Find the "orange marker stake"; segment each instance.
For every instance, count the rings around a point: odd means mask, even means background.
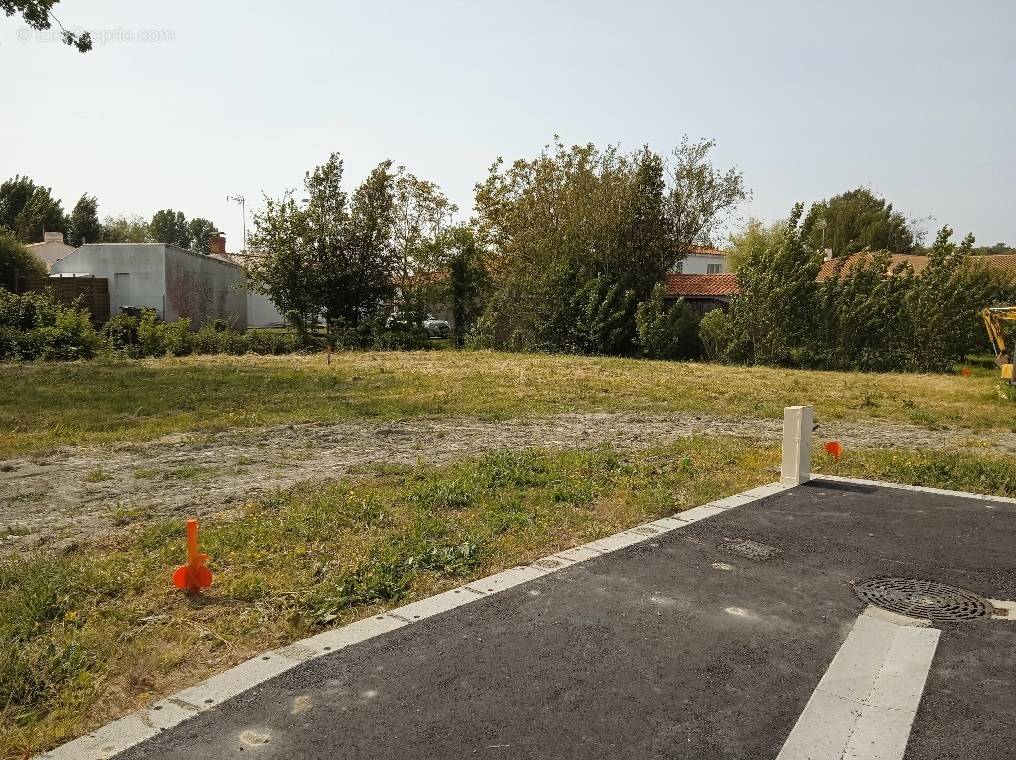
[[[212,573],[205,564],[210,556],[198,551],[198,521],[194,519],[187,519],[187,542],[188,564],[178,567],[172,577],[173,584],[179,589],[195,594],[199,593],[212,585],[213,579]]]
[[[963,367],[961,371],[961,373],[965,378],[969,378],[971,376],[972,372],[970,367]]]
[[[824,444],[824,450],[838,462],[844,451],[843,445],[838,441],[830,441]]]

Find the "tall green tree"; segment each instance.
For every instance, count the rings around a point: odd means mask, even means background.
[[[73,208],[69,217],[67,236],[67,244],[74,246],[79,246],[89,243],[101,242],[103,238],[103,225],[99,222],[98,211],[98,202],[96,197],[83,194]]]
[[[148,221],[142,216],[135,214],[134,215],[108,216],[103,220],[102,229],[102,241],[112,243],[145,243],[149,238],[149,228]]]
[[[187,224],[189,237],[191,241],[190,248],[196,252],[208,255],[210,238],[218,231],[216,225],[208,219],[198,217],[190,220]]]
[[[558,139],[533,160],[518,160],[507,167],[500,158],[476,192],[477,233],[490,254],[493,289],[477,330],[485,343],[536,350],[629,353],[636,351],[635,305],[649,298],[653,289],[693,245],[708,242],[733,208],[748,195],[738,170],[718,170],[709,160],[712,141],[690,142],[686,139],[666,160],[646,147],[626,154],[612,145],[601,151],[591,144],[566,148]],[[625,308],[621,332],[595,330],[602,337],[592,340],[590,312],[605,313],[615,308]]]
[[[395,173],[393,188],[392,227],[393,253],[397,259],[396,278],[404,310],[413,313],[421,311],[425,308],[434,274],[443,266],[444,251],[442,245],[444,232],[451,226],[451,218],[457,210],[435,183],[417,177],[400,166]]]
[[[147,238],[149,242],[165,243],[184,248],[190,248],[192,242],[191,231],[183,212],[170,209],[156,211],[148,225]]]
[[[52,12],[53,7],[58,4],[61,0],[0,0],[0,8],[8,18],[18,13],[29,27],[38,31],[50,30],[56,24],[63,42],[81,52],[86,52],[92,49],[92,42],[89,32],[77,32],[65,29]]]
[[[779,220],[769,223],[756,218],[750,218],[741,227],[730,233],[726,248],[728,266],[732,272],[736,273],[744,262],[757,253],[774,252],[780,249],[786,229],[786,220]]]
[[[865,250],[887,250],[894,253],[905,253],[914,249],[916,235],[902,214],[894,210],[892,204],[876,196],[868,189],[861,187],[813,204],[805,218],[802,228],[804,237],[811,248],[815,250],[831,249],[836,258]]]
[[[338,154],[332,154],[327,162],[304,175],[305,202],[298,204],[290,193],[278,200],[265,198],[265,209],[253,214],[254,231],[250,239],[251,256],[247,260],[248,273],[256,287],[292,318],[304,335],[320,316],[329,330],[356,325],[377,315],[391,303],[395,290],[396,258],[393,248],[393,201],[394,176],[390,160],[379,164],[349,198],[342,188],[343,164]]]
[[[14,292],[17,275],[26,275],[45,276],[47,272],[46,265],[26,248],[22,242],[10,231],[0,228],[0,287]]]
[[[738,270],[739,294],[732,299],[730,315],[736,340],[740,342],[740,350],[754,363],[766,364],[786,362],[793,351],[814,332],[816,277],[821,266],[821,256],[804,239],[800,223],[804,205],[797,203],[788,219],[782,237],[770,239],[770,245],[753,248]]]
[[[44,231],[55,231],[66,232],[67,222],[60,200],[53,198],[51,189],[38,185],[29,178],[18,175],[0,184],[0,227],[8,227],[23,243],[42,242]]]

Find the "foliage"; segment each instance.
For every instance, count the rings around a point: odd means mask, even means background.
[[[613,145],[601,151],[591,144],[567,148],[558,140],[533,160],[518,160],[506,167],[500,158],[476,192],[477,233],[482,246],[487,249],[492,283],[482,318],[477,323],[477,344],[530,350],[585,351],[631,354],[636,350],[635,304],[648,299],[653,289],[694,243],[708,243],[714,229],[746,194],[739,171],[720,172],[707,161],[712,141],[691,143],[685,139],[667,160],[645,148],[626,154]],[[615,320],[614,316],[627,309],[628,320]]]
[[[750,218],[742,227],[729,235],[728,244],[726,249],[728,265],[731,271],[735,273],[739,270],[743,263],[754,255],[763,255],[780,250],[786,230],[786,220],[778,220],[771,223],[767,223],[757,218]]]
[[[85,309],[60,305],[47,293],[29,293],[18,295],[0,288],[0,361],[69,360],[91,358],[101,348],[101,342]]]
[[[37,185],[30,178],[17,175],[0,184],[0,227],[10,229],[22,243],[42,242],[44,231],[56,231],[65,232],[67,228],[67,220],[59,200],[53,198],[51,189]]]
[[[204,254],[209,254],[210,248],[210,238],[217,233],[217,229],[214,223],[207,219],[197,217],[188,221],[187,225],[188,229],[188,233],[191,241],[191,250]]]
[[[170,209],[156,211],[149,223],[147,231],[147,242],[165,243],[183,248],[189,248],[192,242],[191,231],[183,212]]]
[[[12,291],[16,288],[16,275],[25,275],[46,276],[47,272],[45,264],[27,249],[14,234],[0,227],[0,289],[5,288]]]
[[[803,208],[799,203],[791,213],[782,236],[771,236],[763,240],[764,244],[750,249],[738,272],[740,294],[732,300],[731,316],[734,334],[743,338],[748,353],[746,357],[754,363],[776,363],[786,360],[791,349],[809,340],[813,331],[815,282],[821,263],[821,257],[809,247],[803,238],[799,223]]]
[[[51,29],[54,21],[60,29],[60,37],[63,42],[83,53],[92,49],[92,41],[89,31],[78,32],[65,29],[52,14],[52,8],[61,0],[0,0],[0,9],[9,17],[19,13],[27,25],[33,29],[42,31]]]
[[[392,215],[392,239],[393,253],[396,259],[396,276],[401,307],[407,312],[424,313],[432,296],[431,285],[439,271],[443,270],[445,233],[457,208],[447,198],[435,183],[418,178],[400,166],[394,176]]]
[[[103,242],[114,243],[144,243],[149,237],[149,228],[148,221],[139,215],[122,215],[117,217],[108,216],[103,220],[102,238]]]
[[[845,256],[864,250],[887,250],[893,253],[903,253],[911,251],[915,244],[915,234],[904,216],[893,209],[892,204],[876,196],[868,189],[861,187],[813,204],[803,224],[803,235],[812,251],[831,248],[835,257]]]
[[[741,293],[732,300],[729,324],[717,316],[705,324],[702,335],[708,354],[739,361],[831,369],[944,372],[970,354],[984,351],[985,340],[978,312],[986,306],[1016,297],[1013,280],[982,264],[981,260],[970,256],[974,240],[969,235],[959,245],[951,241],[952,230],[944,226],[928,253],[928,262],[921,272],[915,273],[908,262],[894,265],[888,251],[834,260],[832,271],[819,284],[814,281],[822,261],[797,225],[802,209],[798,204],[781,235],[759,234],[759,227],[746,236],[745,257],[738,272]]]
[[[713,361],[721,360],[727,356],[733,337],[733,330],[732,321],[726,311],[718,308],[709,311],[701,317],[699,324],[699,335],[706,357]]]
[[[446,232],[440,247],[444,255],[443,269],[447,269],[447,276],[439,279],[437,293],[430,296],[430,301],[450,302],[453,321],[453,344],[457,347],[464,347],[466,337],[478,320],[484,307],[484,298],[489,287],[490,275],[487,269],[485,252],[478,243],[474,230],[467,225],[457,225]]]
[[[292,319],[305,337],[312,323],[322,317],[329,332],[357,327],[362,321],[374,319],[390,305],[394,296],[397,259],[393,247],[395,175],[388,160],[379,164],[353,194],[351,200],[342,189],[343,163],[338,154],[332,154],[327,162],[305,175],[306,204],[298,205],[290,193],[277,200],[265,198],[266,210],[254,214],[254,232],[249,242],[255,254],[248,259],[247,269],[254,286]]]
[[[98,218],[98,202],[96,197],[83,194],[77,202],[69,215],[67,235],[67,244],[76,247],[89,243],[95,243],[103,241],[103,227]]]

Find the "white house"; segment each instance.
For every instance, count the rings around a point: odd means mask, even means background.
[[[111,314],[117,314],[122,306],[152,307],[164,321],[173,321],[187,316],[195,329],[214,319],[223,319],[237,330],[285,323],[284,318],[269,300],[249,290],[245,273],[240,266],[219,256],[205,255],[171,245],[159,243],[108,243],[83,245],[55,263],[50,272],[57,276],[89,275],[108,279]]]
[[[728,272],[727,255],[722,251],[716,249],[700,247],[691,248],[683,260],[674,269],[675,274],[718,274]]]
[[[76,250],[74,246],[66,245],[63,232],[44,232],[44,242],[29,244],[25,246],[30,252],[43,261],[48,269],[52,270],[53,264]]]

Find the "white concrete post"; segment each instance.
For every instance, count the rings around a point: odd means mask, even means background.
[[[810,480],[813,416],[813,406],[808,405],[786,407],[784,411],[784,420],[781,477],[781,483],[785,485],[797,485]]]

